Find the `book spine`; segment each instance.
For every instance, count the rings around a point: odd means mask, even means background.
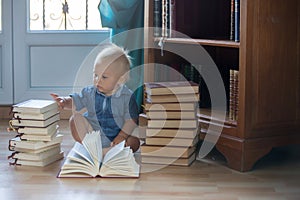
[[[15,141],[11,140],[9,140],[9,149],[12,147],[16,147],[16,145],[17,145]]]
[[[231,2],[230,9],[231,7],[230,14],[230,40],[234,41],[235,33],[235,8],[234,10],[235,6],[235,0],[231,0]]]
[[[170,27],[169,20],[169,0],[162,0],[162,37],[169,37],[169,25]]]
[[[237,121],[238,119],[238,110],[239,100],[238,98],[239,94],[238,96],[239,90],[239,72],[238,70],[234,70],[234,87],[235,97],[234,112],[234,120]]]
[[[154,4],[153,13],[154,13],[153,18],[153,23],[154,29],[153,34],[154,32],[154,37],[159,37],[161,36],[162,20],[162,0],[154,0]]]
[[[8,149],[10,151],[15,151],[16,144],[15,144],[13,140],[9,140]]]
[[[8,149],[10,151],[15,151],[15,147],[14,146],[10,146],[9,144]]]
[[[229,83],[230,87],[228,88],[230,88],[229,97],[229,102],[228,115],[230,120],[233,120],[234,118],[233,114],[234,115],[233,109],[234,111],[234,72],[231,68],[230,70],[230,85]]]
[[[235,12],[234,10],[235,16],[235,35],[234,40],[235,42],[239,42],[240,40],[240,0],[235,0],[235,9],[234,7]]]
[[[168,0],[170,1],[169,6],[169,19],[170,29],[169,27],[170,33],[170,37],[176,37],[176,32],[175,34],[176,30],[176,0]]]
[[[13,158],[13,161],[8,163],[10,164],[8,165],[17,165],[21,166],[22,165],[18,163],[18,159]]]
[[[232,70],[231,68],[230,73],[230,83],[229,106],[229,118],[230,120],[235,121],[237,120],[238,110],[238,71],[236,70]]]

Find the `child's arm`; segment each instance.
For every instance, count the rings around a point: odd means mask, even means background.
[[[115,145],[119,143],[124,140],[125,140],[126,143],[125,144],[126,146],[130,146],[130,147],[134,153],[135,152],[139,149],[140,145],[140,141],[138,137],[132,136],[131,135],[131,134],[136,126],[137,128],[136,122],[133,120],[127,120],[124,125],[122,129],[116,137],[111,144],[111,146]]]
[[[69,97],[62,97],[57,94],[52,93],[49,95],[51,95],[53,99],[57,102],[58,106],[62,109],[71,110],[72,108],[72,98],[68,96]]]

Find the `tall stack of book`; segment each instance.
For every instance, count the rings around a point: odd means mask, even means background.
[[[230,87],[229,94],[229,119],[233,121],[237,121],[238,111],[238,101],[239,103],[238,96],[238,88],[239,78],[238,80],[239,75],[239,71],[237,70],[230,69],[230,80],[229,89]]]
[[[58,130],[59,113],[57,105],[55,101],[47,100],[39,100],[33,99],[14,105],[12,109],[13,114],[13,118],[9,121],[10,129],[17,132],[17,136],[9,140],[9,150],[13,152],[8,158],[14,160],[9,164],[14,165],[41,166],[45,166],[63,158],[64,154],[61,148],[62,136]]]
[[[195,155],[196,145],[199,139],[198,134],[198,123],[196,118],[196,114],[198,107],[199,96],[198,89],[198,84],[192,82],[181,81],[177,82],[153,82],[144,84],[144,93],[145,97],[144,110],[147,121],[145,144],[141,145],[141,159],[142,163],[161,164],[188,166],[195,160]]]

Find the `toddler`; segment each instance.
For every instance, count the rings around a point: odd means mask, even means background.
[[[125,50],[113,44],[110,44],[101,51],[96,58],[93,70],[93,85],[84,87],[80,93],[74,93],[67,97],[63,97],[56,94],[50,94],[57,103],[60,108],[65,109],[73,109],[73,114],[69,120],[71,132],[73,137],[76,141],[81,142],[87,132],[90,132],[94,130],[100,130],[102,141],[104,147],[111,146],[119,143],[124,140],[126,141],[126,146],[130,146],[134,152],[139,148],[140,142],[138,138],[131,135],[132,131],[137,127],[138,115],[138,107],[136,103],[135,98],[132,92],[125,84],[128,79],[131,62],[130,58]],[[83,114],[79,111],[86,109]]]

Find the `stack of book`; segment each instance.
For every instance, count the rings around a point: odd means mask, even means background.
[[[14,160],[9,164],[14,165],[41,166],[45,166],[63,158],[64,154],[61,149],[62,135],[58,133],[58,129],[59,113],[57,105],[55,101],[47,100],[39,100],[33,99],[14,105],[12,109],[13,114],[13,118],[9,121],[10,129],[17,132],[17,136],[9,140],[9,150],[14,152],[7,158]]]
[[[144,91],[145,96],[144,111],[147,122],[145,142],[141,147],[141,157],[142,163],[161,164],[188,166],[195,160],[195,155],[196,145],[199,139],[198,134],[198,123],[196,118],[196,114],[198,107],[199,95],[198,84],[192,82],[180,81],[178,82],[153,82],[144,84]]]

